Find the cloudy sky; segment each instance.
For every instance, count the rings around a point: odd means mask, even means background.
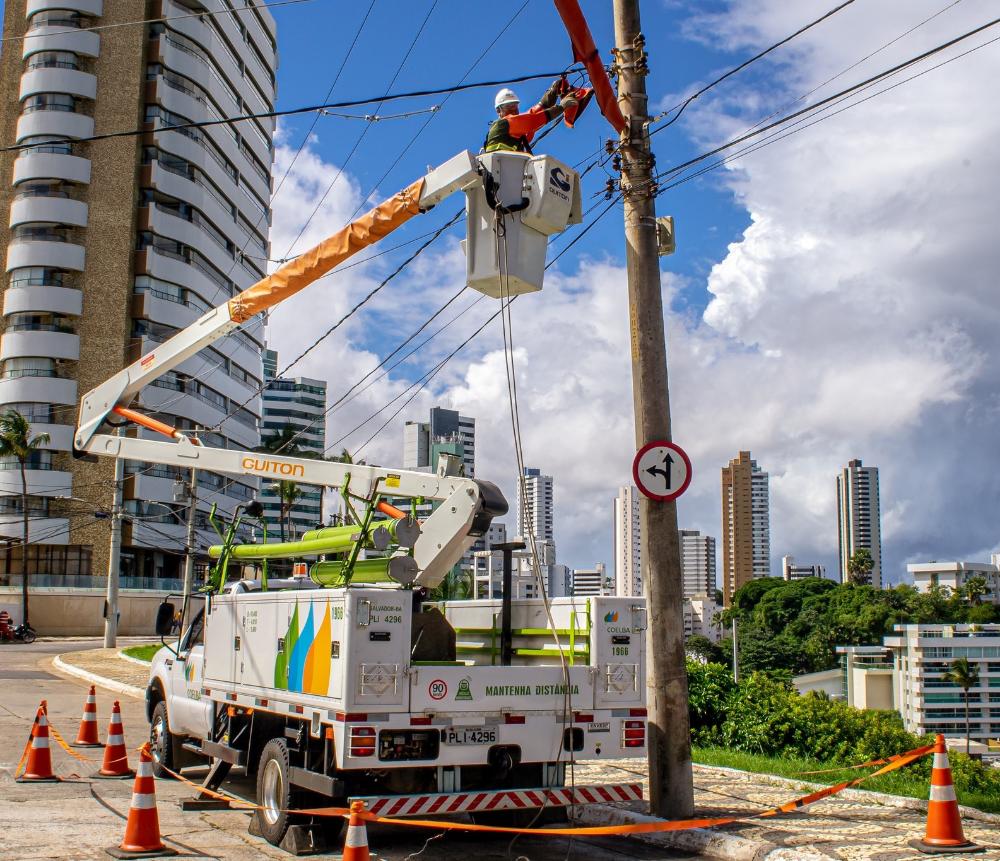
[[[852,457],[880,467],[884,573],[889,582],[904,580],[906,562],[933,559],[985,559],[1000,546],[998,323],[1000,120],[994,88],[1000,67],[1000,26],[985,31],[775,136],[702,176],[675,173],[656,206],[677,220],[678,253],[662,260],[674,437],[692,456],[695,479],[678,504],[681,526],[720,535],[720,467],[747,448],[771,477],[772,569],[784,554],[836,568],[835,474]],[[525,460],[555,477],[558,560],[577,567],[612,561],[612,499],[629,478],[634,445],[620,206],[616,206],[547,273],[544,292],[522,298],[511,309]],[[403,420],[424,420],[433,404],[454,408],[477,419],[477,475],[500,483],[513,502],[515,470],[500,327],[495,322],[474,338],[424,386],[428,374],[496,311],[496,301],[463,291],[462,223],[447,232],[290,372],[328,380],[331,401],[348,396],[328,417],[328,444],[385,465],[401,463]],[[531,0],[484,55],[518,6],[467,22],[469,5],[452,0],[406,4],[378,0],[347,62],[345,56],[369,4],[337,14],[320,1],[278,10],[281,108],[323,101],[343,62],[333,100],[562,69],[572,58],[551,3]],[[984,0],[860,0],[695,101],[677,122],[652,138],[662,171],[737,136],[760,122],[803,107],[992,20],[996,6]],[[343,225],[367,200],[389,195],[462,148],[478,149],[491,114],[492,89],[359,108],[356,113],[388,115],[440,106],[439,112],[373,123],[329,116],[298,118],[281,126],[271,243],[275,259],[301,250]],[[768,0],[696,3],[645,1],[642,11],[652,70],[648,84],[656,111],[668,110],[708,81],[827,11],[833,3]],[[268,333],[282,368],[390,273],[462,205],[457,198],[414,220],[377,250],[413,242],[323,280],[273,313]],[[610,128],[593,108],[572,131],[560,129],[544,142],[548,151],[583,168],[596,161]],[[456,299],[392,363],[440,328],[441,332],[384,376],[366,374],[458,292]],[[603,54],[611,46],[610,2],[582,3]],[[597,164],[585,178],[585,208],[601,202],[607,167]],[[518,84],[529,103],[545,84]],[[552,244],[552,256],[574,237],[572,231]]]

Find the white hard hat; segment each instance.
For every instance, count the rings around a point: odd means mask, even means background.
[[[494,104],[496,109],[499,110],[502,106],[512,104],[519,104],[520,100],[513,90],[508,88],[504,88],[497,93]]]

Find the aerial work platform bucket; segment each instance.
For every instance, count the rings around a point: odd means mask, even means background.
[[[481,186],[466,189],[467,201],[467,238],[463,245],[467,259],[467,284],[472,288],[496,299],[542,290],[548,237],[582,221],[580,177],[573,169],[551,156],[502,151],[482,154],[478,158],[484,182]]]

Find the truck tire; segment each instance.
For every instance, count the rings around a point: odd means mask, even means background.
[[[257,802],[261,807],[255,814],[261,835],[273,845],[278,846],[284,837],[291,822],[291,815],[287,812],[292,805],[293,793],[289,778],[290,756],[286,741],[282,738],[273,738],[267,742],[262,751],[257,772]]]
[[[154,776],[166,780],[172,776],[164,769],[177,770],[176,747],[180,741],[170,733],[166,705],[162,700],[155,704],[150,723],[150,741]]]

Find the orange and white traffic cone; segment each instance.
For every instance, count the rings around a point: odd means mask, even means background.
[[[120,711],[120,702],[114,701],[102,766],[100,770],[93,775],[93,778],[118,779],[131,777],[136,773],[129,768]]]
[[[97,718],[96,695],[95,686],[92,685],[86,699],[77,738],[73,743],[73,747],[103,747],[99,739]]]
[[[360,814],[365,810],[364,801],[354,801],[351,806],[351,812],[341,861],[370,861],[370,856],[365,821]]]
[[[938,733],[935,742],[925,837],[908,841],[911,847],[926,854],[970,853],[984,851],[984,847],[972,843],[966,839],[963,830],[944,737]]]
[[[52,771],[51,755],[49,744],[49,730],[45,700],[38,708],[32,730],[30,747],[28,751],[24,774],[17,778],[17,782],[54,782],[60,780]]]
[[[164,845],[160,835],[150,748],[148,741],[140,750],[140,755],[124,837],[120,845],[106,850],[113,858],[140,858],[177,855],[176,851]]]

